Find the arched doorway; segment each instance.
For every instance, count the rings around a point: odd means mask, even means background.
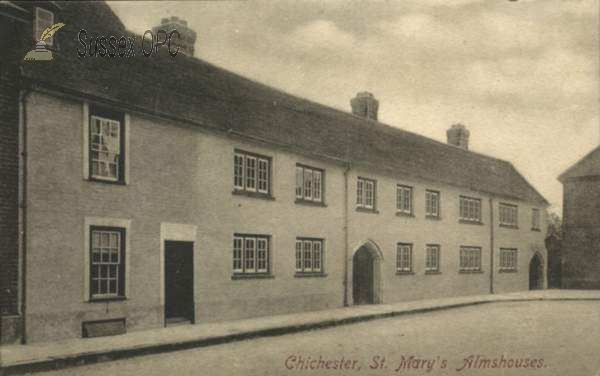
[[[370,243],[366,243],[357,250],[353,258],[353,301],[355,305],[381,303],[381,298],[379,280],[379,270],[381,257],[376,246]]]
[[[545,288],[543,283],[544,279],[543,272],[544,272],[543,263],[541,256],[537,253],[536,253],[531,260],[529,266],[529,290],[537,290]]]

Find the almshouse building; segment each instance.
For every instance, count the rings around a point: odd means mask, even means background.
[[[600,191],[598,184],[600,177],[600,147],[597,147],[559,176],[559,180],[563,185],[563,214],[561,252],[561,287],[566,288],[580,288],[587,289],[600,288],[600,218],[598,214],[600,209]]]
[[[397,302],[416,299],[545,288],[545,259],[544,236],[546,200],[509,163],[468,150],[469,132],[460,124],[448,129],[448,145],[377,122],[378,101],[369,93],[360,93],[351,100],[352,114],[333,109],[270,88],[189,56],[170,57],[166,52],[156,57],[78,57],[77,32],[85,28],[89,36],[132,36],[105,3],[7,3],[2,4],[2,34],[16,35],[13,40],[3,40],[1,74],[2,178],[1,191],[2,335],[4,343],[18,338],[30,342],[155,328],[177,322],[201,323],[361,304]],[[53,62],[22,62],[23,56],[36,44],[32,38],[48,20],[67,24],[53,37]]]

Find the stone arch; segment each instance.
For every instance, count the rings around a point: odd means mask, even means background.
[[[545,260],[543,256],[539,251],[535,251],[529,263],[529,290],[537,290],[544,289],[545,283],[544,284],[545,275],[545,271],[544,264]]]
[[[382,303],[381,267],[383,260],[383,254],[379,246],[373,240],[367,240],[355,248],[352,259],[352,300],[354,305],[363,304],[377,304]]]

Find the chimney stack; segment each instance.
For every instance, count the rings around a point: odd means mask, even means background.
[[[375,98],[372,93],[368,92],[359,92],[355,98],[351,99],[350,104],[351,102],[352,112],[355,115],[363,117],[368,119],[377,121],[378,117],[378,110],[379,102]]]
[[[450,127],[447,131],[447,143],[461,148],[465,150],[468,150],[469,137],[470,133],[463,124],[455,124]]]
[[[169,34],[173,29],[177,29],[180,35],[179,39],[175,33],[171,41],[174,46],[170,47],[174,50],[179,46],[179,53],[190,56],[194,56],[197,33],[189,27],[187,21],[176,16],[172,16],[169,18],[162,18],[160,25],[152,28],[153,33],[156,35],[159,29],[165,30]]]

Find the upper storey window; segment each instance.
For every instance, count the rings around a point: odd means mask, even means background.
[[[89,136],[89,175],[91,179],[113,182],[124,182],[124,118],[122,114],[90,107]]]
[[[541,230],[540,229],[540,210],[535,208],[533,209],[532,210],[532,230],[537,231]]]
[[[54,24],[54,13],[45,9],[36,6],[35,11],[35,15],[33,31],[33,38],[37,41],[45,29],[48,28]],[[54,43],[54,37],[50,37],[44,41],[47,45],[52,46]]]
[[[269,195],[271,187],[271,175],[270,171],[271,159],[268,157],[242,151],[236,149],[234,157],[234,192],[257,193],[263,195]]]
[[[512,227],[516,228],[518,225],[518,206],[504,203],[500,203],[499,208],[499,221],[501,226],[508,227]]]
[[[481,223],[481,199],[473,198],[464,196],[460,196],[460,220],[464,221]]]
[[[296,167],[296,184],[295,193],[297,201],[307,201],[319,203],[323,203],[323,182],[324,172],[323,170],[298,164]]]
[[[376,184],[375,180],[368,179],[359,177],[357,180],[357,195],[356,204],[357,208],[362,209],[366,209],[371,211],[375,211],[376,195]]]

